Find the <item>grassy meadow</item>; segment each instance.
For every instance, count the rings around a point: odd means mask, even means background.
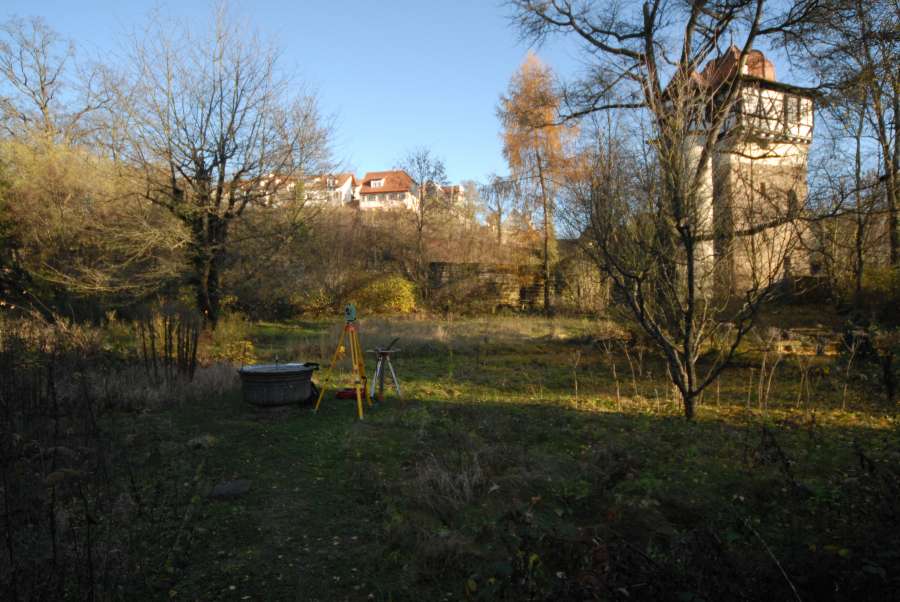
[[[750,340],[736,367],[704,394],[694,422],[685,421],[665,380],[665,367],[612,324],[599,321],[521,317],[449,319],[361,319],[360,336],[364,350],[399,337],[395,364],[405,398],[389,393],[358,422],[353,402],[327,396],[318,415],[309,406],[259,410],[243,403],[233,365],[201,365],[190,388],[142,409],[108,412],[98,419],[108,466],[109,509],[93,512],[101,503],[73,477],[56,477],[52,495],[72,494],[65,537],[102,541],[90,559],[98,599],[248,600],[709,600],[769,598],[775,600],[883,600],[900,585],[897,466],[900,454],[895,408],[884,407],[876,379],[860,358],[848,373],[844,354],[765,351]],[[328,361],[342,324],[336,321],[283,324],[225,323],[201,350],[208,355],[231,355],[231,361]],[[224,500],[208,496],[217,482],[250,480],[250,491]],[[86,592],[82,574],[73,568],[69,588]],[[338,384],[349,384],[346,361],[339,366]],[[103,571],[120,573],[104,582]]]

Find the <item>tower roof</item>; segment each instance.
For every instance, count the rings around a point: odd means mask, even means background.
[[[741,57],[741,51],[733,43],[722,55],[708,62],[702,72],[694,75],[694,79],[706,87],[715,90],[736,73]],[[774,64],[766,58],[761,51],[753,49],[747,53],[741,75],[752,77],[773,82],[777,82]]]

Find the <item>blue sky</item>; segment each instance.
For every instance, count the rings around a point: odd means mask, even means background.
[[[505,172],[495,110],[498,100],[528,49],[508,24],[504,7],[494,0],[384,0],[378,1],[322,0],[241,0],[232,4],[232,12],[278,44],[284,51],[282,64],[318,93],[323,111],[336,117],[335,157],[360,176],[362,172],[390,168],[411,148],[425,146],[444,159],[450,180],[480,179],[490,171]],[[124,45],[125,34],[138,28],[153,8],[171,17],[204,20],[213,4],[205,1],[162,2],[91,0],[5,0],[0,17],[41,15],[56,31],[73,40],[79,50],[102,56],[116,55]],[[577,66],[576,53],[557,44],[538,49],[542,59],[565,75]]]
[[[498,0],[237,0],[231,3],[233,14],[283,49],[282,65],[318,94],[323,111],[336,119],[335,156],[344,166],[358,174],[393,167],[409,150],[423,145],[444,159],[450,180],[481,179],[489,172],[506,173],[495,112],[500,94],[506,90],[510,77],[524,59],[528,49],[508,22],[506,10]],[[149,12],[155,9],[172,18],[195,20],[203,27],[214,4],[210,1],[64,0],[4,0],[0,17],[39,15],[89,56],[114,57],[126,43],[128,33],[139,29]],[[572,42],[553,40],[536,51],[562,78],[576,74],[580,67],[579,54]],[[779,78],[790,77],[785,66],[775,59]]]

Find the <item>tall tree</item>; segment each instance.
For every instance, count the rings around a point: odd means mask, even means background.
[[[80,61],[73,44],[64,40],[40,18],[13,18],[0,25],[0,164],[5,172],[3,186],[5,199],[0,204],[0,271],[0,294],[8,303],[28,306],[50,319],[61,310],[79,315],[78,306],[97,315],[98,301],[129,300],[156,292],[173,278],[173,256],[180,252],[181,233],[165,216],[126,197],[126,188],[109,160],[93,146],[102,113],[110,108],[112,95],[106,87],[108,69]]]
[[[427,260],[425,244],[427,232],[436,216],[444,206],[445,197],[442,189],[447,183],[446,171],[442,159],[434,155],[430,149],[423,146],[410,151],[400,162],[398,167],[403,170],[413,179],[417,186],[417,200],[412,214],[415,237],[415,247],[411,275],[422,294],[427,295]]]
[[[495,228],[498,248],[503,245],[504,239],[503,227],[518,195],[516,180],[508,177],[502,177],[496,174],[490,174],[487,183],[482,186],[481,195],[488,214],[487,218],[490,225]]]
[[[119,91],[117,108],[128,117],[121,155],[136,173],[141,196],[169,211],[189,230],[189,283],[194,290],[197,308],[213,328],[220,314],[221,273],[229,242],[229,227],[251,207],[263,209],[273,201],[286,202],[283,189],[303,173],[320,173],[327,161],[329,132],[320,116],[314,96],[290,97],[289,82],[281,78],[275,49],[264,45],[237,20],[230,18],[225,8],[219,8],[208,31],[199,32],[167,22],[155,22],[131,48],[128,84]]]
[[[108,104],[111,98],[108,89],[104,85],[105,69],[97,65],[88,66],[77,63],[74,44],[65,40],[39,16],[28,19],[12,18],[0,25],[0,125],[6,135],[22,140],[39,136],[46,141],[68,144],[79,141],[89,130],[88,121],[95,112]]]
[[[686,418],[693,418],[696,399],[728,364],[760,305],[769,297],[790,248],[773,248],[766,263],[753,270],[753,280],[734,312],[728,312],[703,290],[709,276],[712,253],[712,218],[708,192],[712,155],[741,88],[741,72],[754,43],[803,21],[813,1],[798,0],[782,9],[774,5],[766,12],[766,0],[702,0],[686,3],[649,0],[641,4],[579,0],[513,0],[514,20],[525,36],[537,41],[554,34],[569,35],[580,42],[591,66],[586,78],[565,89],[565,111],[571,116],[591,115],[603,111],[625,111],[640,139],[627,146],[618,142],[615,129],[600,127],[570,185],[588,249],[640,327],[661,352],[682,401]],[[699,73],[703,65],[722,52],[722,40],[737,40],[735,63],[710,82]],[[717,358],[702,373],[697,369],[700,357],[716,339],[727,340]],[[745,231],[735,233],[751,241],[768,232],[768,225],[749,220]],[[783,224],[791,219],[781,214],[770,221]]]
[[[503,129],[503,152],[509,164],[513,177],[519,181],[519,190],[538,208],[542,222],[542,273],[544,288],[544,311],[548,314],[552,312],[551,297],[551,267],[556,254],[554,228],[557,182],[557,177],[564,165],[564,149],[571,127],[556,123],[560,100],[554,89],[553,72],[531,52],[512,78],[506,95],[501,96],[498,113]]]
[[[880,158],[880,175],[884,185],[886,210],[889,217],[889,250],[890,264],[895,270],[900,268],[900,233],[898,219],[900,208],[900,69],[900,4],[895,0],[820,0],[803,21],[798,22],[797,27],[787,30],[782,40],[795,58],[819,77],[831,113],[847,130],[854,131],[858,128],[856,115],[862,116],[865,124],[865,134],[874,138]]]

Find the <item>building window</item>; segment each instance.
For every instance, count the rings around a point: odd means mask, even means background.
[[[373,188],[379,188],[383,187],[384,183],[384,179],[381,179],[377,180],[372,180],[369,185]]]
[[[784,97],[784,112],[786,124],[790,125],[795,124],[800,122],[803,109],[800,96],[786,95]]]
[[[812,109],[812,101],[808,99],[801,99],[800,108],[801,118],[805,118],[811,115]]]

